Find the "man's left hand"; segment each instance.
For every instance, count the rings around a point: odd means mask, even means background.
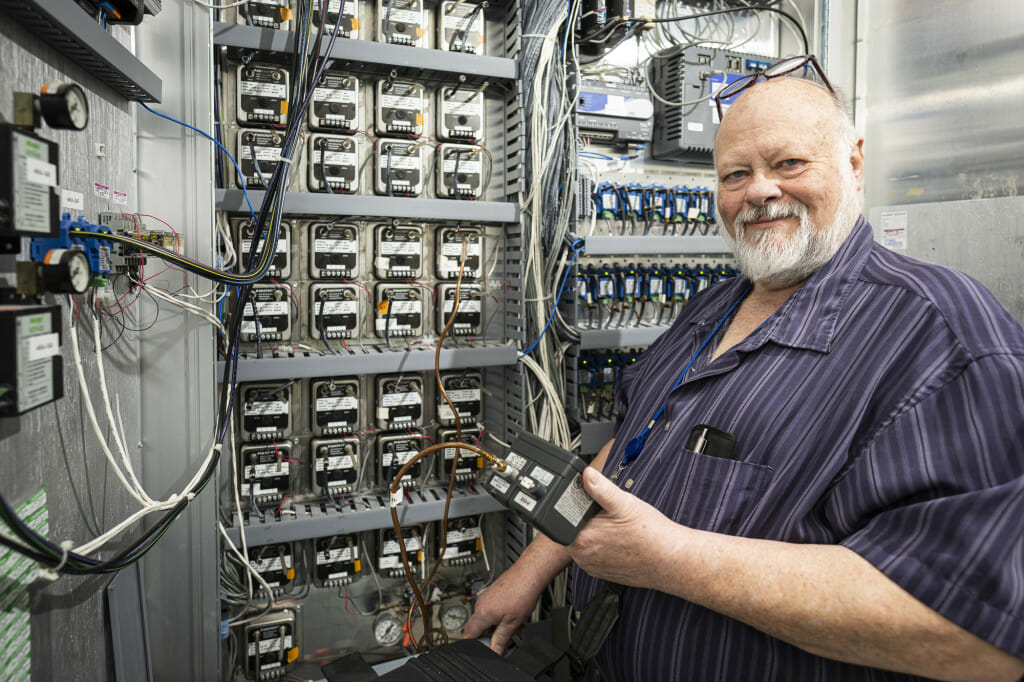
[[[665,567],[670,564],[670,554],[676,546],[676,535],[682,528],[653,507],[621,489],[595,469],[588,467],[584,473],[584,489],[604,510],[588,522],[568,547],[572,559],[589,575],[623,585],[656,589],[663,584]]]

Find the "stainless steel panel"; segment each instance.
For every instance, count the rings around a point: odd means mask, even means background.
[[[882,212],[906,211],[907,248],[898,252],[923,260],[946,265],[971,275],[987,287],[1018,321],[1024,322],[1024,290],[1021,273],[1024,260],[1024,196],[935,203],[910,204],[872,209],[869,216],[877,238],[881,238]]]
[[[865,202],[868,207],[1017,195],[1024,184],[1024,75],[1019,68],[1024,54],[1024,3],[995,0],[869,0],[863,4],[866,54],[866,154],[868,161]]]

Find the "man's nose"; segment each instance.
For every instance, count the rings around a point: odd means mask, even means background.
[[[756,206],[760,206],[771,200],[780,198],[782,193],[777,179],[760,172],[756,172],[752,174],[751,179],[746,188],[745,199],[748,204]]]

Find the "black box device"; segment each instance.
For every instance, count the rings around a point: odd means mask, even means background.
[[[513,441],[505,458],[508,467],[503,471],[488,466],[477,479],[485,490],[509,509],[516,512],[551,539],[563,545],[570,544],[580,529],[600,508],[584,490],[582,476],[586,463],[571,453],[531,434],[522,431]]]

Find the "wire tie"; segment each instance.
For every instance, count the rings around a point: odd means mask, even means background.
[[[194,500],[195,496],[195,492],[189,492],[186,496],[187,501],[190,503]]]
[[[289,164],[293,163],[293,159],[285,156],[281,155],[278,160],[281,162]]]
[[[40,567],[37,572],[37,578],[49,582],[54,582],[59,579],[60,575],[59,573],[66,565],[70,550],[74,547],[74,543],[68,539],[60,543],[62,550],[62,555],[61,560],[54,568]]]

